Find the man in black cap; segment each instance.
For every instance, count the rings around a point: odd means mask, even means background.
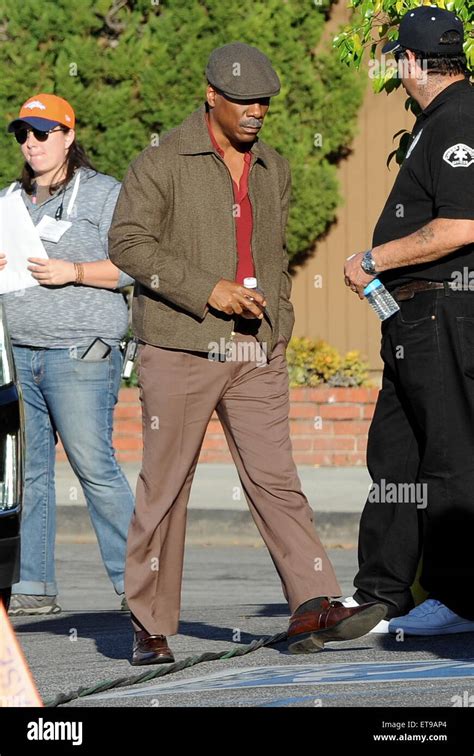
[[[474,241],[474,91],[469,81],[463,47],[463,24],[455,14],[431,5],[408,11],[401,21],[398,38],[388,43],[382,51],[396,54],[403,86],[421,108],[404,162],[375,229],[372,249],[349,258],[345,268],[345,282],[363,298],[362,289],[375,277],[380,278],[401,308],[382,325],[383,382],[369,434],[367,458],[373,483],[361,520],[359,543],[359,572],[355,580],[356,594],[344,603],[349,607],[368,600],[382,600],[388,608],[388,631],[423,635],[474,632],[472,533],[474,529]],[[430,597],[414,609],[410,588],[423,550],[421,584]],[[376,492],[387,491],[389,482],[392,498],[381,499]]]
[[[316,533],[311,509],[301,489],[291,450],[289,426],[288,372],[284,355],[293,325],[285,234],[290,188],[290,173],[287,161],[258,139],[272,97],[280,92],[280,82],[268,59],[257,48],[237,42],[214,50],[208,62],[206,104],[165,137],[159,147],[149,147],[134,161],[124,181],[111,229],[109,253],[112,260],[136,279],[132,324],[141,342],[138,364],[143,413],[144,455],[137,487],[136,506],[129,533],[125,586],[135,632],[132,664],[139,665],[174,661],[165,637],[178,631],[187,503],[205,431],[214,409],[221,420],[251,512],[272,557],[293,615],[288,634],[291,653],[312,653],[321,649],[327,640],[348,640],[367,633],[385,614],[385,607],[377,603],[348,608],[328,597],[341,595],[334,571]]]

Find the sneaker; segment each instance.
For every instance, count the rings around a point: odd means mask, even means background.
[[[120,594],[121,602],[120,606],[120,610],[126,612],[130,612],[130,611],[126,597],[124,593]]]
[[[445,605],[435,599],[427,599],[404,616],[391,619],[389,623],[389,632],[394,633],[400,630],[409,635],[439,635],[460,633],[467,632],[474,632],[474,621],[470,621],[463,618],[456,614]]]
[[[61,612],[61,608],[56,602],[56,596],[33,595],[19,594],[12,594],[8,614],[12,616],[35,615],[57,614]]]
[[[387,634],[389,631],[389,621],[382,619],[369,631],[369,634]],[[351,595],[342,601],[343,606],[350,608],[355,607],[359,605]]]

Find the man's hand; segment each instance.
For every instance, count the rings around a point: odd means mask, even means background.
[[[0,271],[3,270],[7,263],[6,256],[4,253],[0,253]]]
[[[361,262],[364,252],[360,252],[353,255],[347,259],[344,269],[344,278],[345,284],[351,288],[351,290],[358,294],[360,300],[364,299],[363,290],[376,276],[371,276],[364,272],[361,266]]]
[[[30,270],[33,277],[37,280],[40,285],[61,285],[76,281],[76,273],[74,263],[68,261],[50,258],[46,259],[33,257],[29,257],[28,261],[33,264],[28,266],[28,270]]]
[[[225,279],[221,279],[214,288],[208,301],[208,305],[221,312],[231,315],[236,314],[241,316],[244,312],[246,317],[254,317],[259,319],[263,318],[263,309],[266,305],[266,300],[259,293],[254,290],[246,288],[237,282]]]

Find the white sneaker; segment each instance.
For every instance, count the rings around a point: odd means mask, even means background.
[[[350,608],[355,607],[359,605],[351,595],[340,602],[346,607]]]
[[[406,616],[398,617],[391,619],[389,625],[389,632],[394,633],[400,630],[410,635],[437,635],[452,634],[466,632],[474,632],[474,621],[467,620],[457,615],[446,606],[439,601],[434,599],[428,599],[410,611]]]
[[[389,631],[389,621],[385,620],[382,620],[370,630],[370,634],[387,634]],[[349,608],[359,606],[359,605],[351,595],[340,602],[345,606]]]

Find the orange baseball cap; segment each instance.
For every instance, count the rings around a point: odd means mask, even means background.
[[[74,128],[75,124],[75,114],[73,109],[69,103],[64,99],[55,95],[50,94],[40,93],[29,98],[21,107],[18,117],[9,124],[8,128],[8,132],[12,132],[26,124],[41,131],[48,131],[59,124],[63,125],[69,128]]]

